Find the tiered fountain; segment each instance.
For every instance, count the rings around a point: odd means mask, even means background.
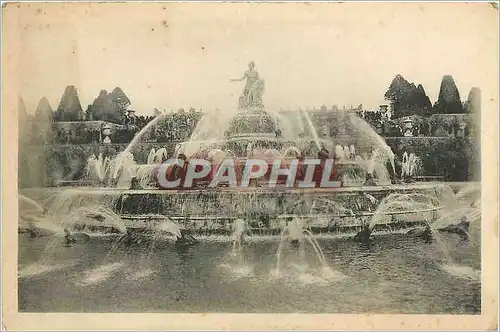
[[[255,89],[245,91],[237,111],[224,113],[219,112],[207,113],[199,122],[190,140],[179,145],[174,154],[183,154],[189,158],[206,158],[216,167],[226,158],[234,159],[236,165],[244,164],[247,158],[263,158],[271,163],[276,158],[286,159],[297,158],[301,160],[320,155],[335,159],[335,174],[342,183],[342,188],[285,188],[283,183],[272,189],[264,188],[257,183],[249,188],[237,189],[221,186],[209,189],[206,181],[199,181],[197,188],[164,190],[156,184],[155,177],[159,164],[168,157],[166,150],[151,151],[146,164],[138,165],[134,160],[134,146],[164,115],[159,116],[138,133],[128,147],[113,160],[104,160],[98,156],[89,158],[89,176],[93,176],[102,187],[62,189],[53,200],[47,200],[48,209],[57,210],[58,215],[71,214],[76,207],[100,205],[120,216],[127,229],[153,230],[167,218],[197,234],[212,235],[231,235],[236,216],[243,214],[252,234],[280,235],[285,228],[287,219],[299,217],[308,233],[356,233],[368,227],[369,233],[415,227],[436,219],[440,208],[439,193],[440,183],[417,183],[395,184],[394,155],[381,137],[363,120],[353,113],[337,111],[333,115],[337,134],[320,140],[315,127],[307,112],[276,112],[264,108],[261,100],[263,83]],[[62,223],[67,222],[77,226],[114,227],[115,223],[104,222],[87,208],[85,218],[62,218]],[[408,166],[403,177],[408,180],[414,169]],[[36,191],[32,190],[24,193],[37,200]],[[409,166],[414,161],[413,157],[405,159]],[[297,201],[306,202],[297,208]]]

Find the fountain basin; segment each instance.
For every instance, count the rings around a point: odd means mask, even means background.
[[[315,234],[349,234],[358,232],[364,225],[369,224],[381,201],[390,194],[419,194],[437,198],[439,191],[444,185],[439,183],[414,183],[405,185],[369,186],[334,188],[276,188],[272,189],[256,188],[241,189],[225,188],[178,190],[163,190],[155,189],[131,190],[112,188],[94,188],[84,187],[71,189],[53,188],[27,189],[22,194],[43,203],[41,198],[56,195],[66,195],[71,199],[80,202],[98,202],[113,210],[122,220],[127,229],[146,230],[153,230],[162,222],[169,219],[198,235],[230,235],[233,230],[233,221],[240,216],[247,220],[251,235],[279,235],[289,220],[297,217],[304,220],[304,226]],[[441,205],[437,202],[430,207],[406,208],[379,213],[377,222],[373,229],[373,233],[408,229],[423,226],[437,219]],[[75,227],[106,228],[103,222],[92,218],[75,221]]]

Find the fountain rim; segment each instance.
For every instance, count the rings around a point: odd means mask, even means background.
[[[106,193],[115,194],[158,194],[162,195],[183,194],[199,194],[200,192],[215,193],[273,193],[296,194],[301,194],[330,193],[334,192],[343,193],[363,193],[391,191],[397,190],[404,192],[411,191],[417,189],[436,189],[447,185],[446,182],[419,182],[421,183],[398,184],[371,186],[360,186],[333,188],[293,188],[279,187],[271,188],[261,187],[235,188],[227,187],[183,189],[173,190],[164,190],[153,187],[146,189],[139,189],[135,190],[123,188],[109,187],[89,187],[85,186],[77,187],[53,187],[47,188],[43,187],[37,188],[26,188],[21,191],[28,197],[29,191],[42,191],[47,192],[47,190],[57,192],[72,191],[76,191],[88,194],[101,194]]]
[[[302,219],[316,218],[320,218],[324,217],[328,218],[339,217],[367,217],[375,215],[401,215],[439,211],[445,208],[442,206],[435,206],[437,207],[422,209],[417,209],[405,211],[384,212],[380,213],[370,212],[361,212],[354,215],[348,214],[336,214],[334,215],[325,213],[317,214],[310,213],[306,214],[281,214],[273,215],[273,219],[285,219],[290,217]],[[209,220],[232,219],[237,219],[240,217],[234,216],[219,216],[197,215],[175,216],[156,214],[143,214],[139,215],[121,214],[120,218],[128,220],[157,220],[170,219],[174,221],[177,220],[183,220],[187,219],[192,220]]]

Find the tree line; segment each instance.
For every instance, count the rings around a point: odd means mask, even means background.
[[[417,85],[408,81],[398,74],[393,80],[390,85],[384,96],[391,104],[392,116],[393,119],[414,115],[425,116],[427,117],[433,114],[455,114],[470,113],[479,111],[480,103],[480,92],[478,88],[472,88],[469,94],[467,101],[462,102],[459,91],[452,76],[448,75],[443,76],[437,101],[432,105],[430,100],[421,84]]]

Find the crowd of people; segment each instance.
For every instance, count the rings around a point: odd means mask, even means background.
[[[460,122],[456,119],[446,122],[436,122],[436,119],[423,117],[412,119],[410,128],[404,126],[402,120],[392,119],[385,112],[375,111],[360,111],[355,113],[372,126],[378,134],[384,137],[421,136],[427,137],[438,136],[467,137],[469,133],[469,124]],[[144,135],[141,139],[142,142],[178,142],[188,140],[202,115],[201,111],[179,109],[177,112],[172,111],[165,116],[148,131]],[[100,128],[90,128],[81,121],[81,125],[68,128],[58,128],[52,135],[52,143],[57,144],[90,144],[103,142],[103,134]],[[129,143],[134,137],[139,132],[151,121],[157,116],[141,116],[126,117],[122,124],[114,124],[110,138],[112,143]],[[332,127],[328,130],[318,130],[320,136],[336,136],[336,124],[328,124],[328,120],[321,120],[318,124],[319,128],[327,126]]]
[[[468,137],[470,129],[469,127],[469,123],[464,122],[462,123],[455,119],[450,122],[439,122],[438,119],[430,117],[418,117],[410,119],[411,123],[410,129],[405,127],[400,119],[394,119],[389,115],[388,117],[385,112],[375,111],[361,111],[356,113],[374,128],[380,136],[389,137],[400,137],[404,136],[421,137],[441,137],[445,136],[458,137]]]
[[[393,120],[391,114],[387,114],[386,112],[382,112],[377,110],[378,111],[356,111],[357,115],[363,119],[373,127],[380,135],[388,137],[394,137],[403,136],[403,132],[401,128],[390,120]],[[413,136],[418,136],[417,134]]]
[[[192,109],[187,112],[181,109],[177,112],[172,112],[166,116],[145,135],[143,141],[148,142],[159,142],[182,141],[188,140],[196,126],[202,115],[203,114]],[[143,129],[140,126],[138,130]]]
[[[132,119],[128,117],[127,116],[124,120],[123,125],[128,126],[134,125],[137,130],[139,131],[155,118],[155,116],[146,116],[140,115],[142,116],[137,116]]]
[[[171,112],[168,114],[147,132],[144,135],[142,142],[160,142],[183,141],[189,138],[201,116],[201,112],[191,109],[187,112],[182,109],[176,112]],[[89,128],[85,125],[85,121],[80,124],[71,128],[59,128],[52,134],[52,142],[55,144],[88,144],[103,142],[103,134],[101,128]],[[134,137],[139,132],[151,121],[157,116],[141,116],[125,117],[123,123],[119,125],[114,124],[110,138],[112,143],[129,143]]]
[[[55,133],[53,137],[55,144],[83,144],[96,143],[101,141],[101,130],[94,130],[86,128],[82,129],[78,127],[74,129],[64,128],[59,128]]]

